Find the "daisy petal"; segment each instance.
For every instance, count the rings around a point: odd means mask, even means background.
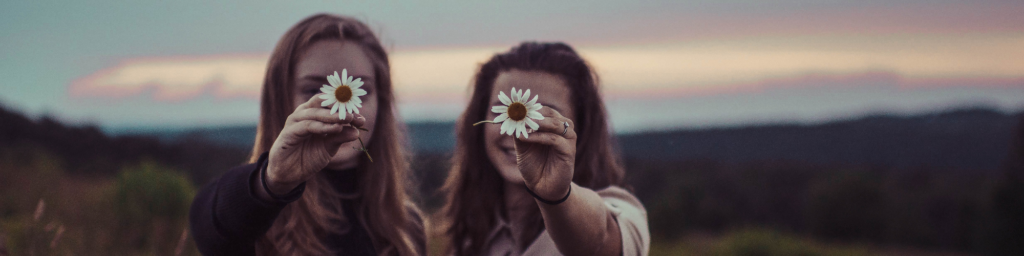
[[[350,82],[349,86],[354,89],[360,88],[364,83],[361,80],[361,78],[356,78],[354,81]]]
[[[538,124],[531,119],[528,118],[524,120],[526,124],[530,129],[537,130],[539,129],[539,124]]]
[[[323,101],[321,104],[322,107],[325,107],[329,105],[335,103],[332,101],[334,101],[333,99],[330,99]]]
[[[543,115],[536,111],[527,111],[527,117],[537,120],[544,120],[544,116]]]
[[[332,114],[332,115],[338,112],[340,103],[335,103],[332,107],[330,114]]]
[[[326,85],[319,90],[324,93],[333,93],[333,88],[330,87]]]
[[[507,120],[509,116],[508,115],[507,113],[502,113],[502,114],[497,116],[493,121],[494,122],[501,122]]]
[[[333,75],[329,76],[328,77],[328,81],[330,84],[332,86],[336,87],[342,84],[337,72],[336,70]]]
[[[509,134],[510,135],[516,136],[519,131],[518,129],[519,127],[519,123],[522,121],[516,121],[512,120],[509,130],[510,131]]]
[[[358,97],[354,97],[349,101],[352,101],[358,103],[362,103],[361,99]]]
[[[358,114],[359,113],[359,109],[354,102],[351,101],[346,104],[348,109],[350,112]]]
[[[526,131],[526,124],[524,121],[520,121],[519,123],[518,121],[517,131],[521,134],[526,138],[528,138],[528,134]],[[518,136],[517,137],[518,139]]]
[[[511,93],[511,98],[513,102],[520,102],[520,99],[521,95],[513,86]]]
[[[523,102],[526,102],[529,98],[531,93],[529,88],[526,91],[521,98],[522,103]]]
[[[347,73],[347,69],[343,69],[342,74],[340,78],[341,78],[341,82],[344,82],[341,84],[345,84],[347,85],[348,74]]]
[[[538,99],[539,95],[535,95],[533,99],[528,102],[527,105],[532,105],[536,103]]]
[[[327,94],[324,94],[317,96],[321,99],[327,100],[333,98],[333,95]]]
[[[492,112],[501,114],[502,113],[507,113],[508,109],[508,107],[506,106],[493,106],[491,110]]]
[[[361,89],[354,89],[353,91],[353,95],[358,97],[359,96],[363,96],[367,94],[367,92],[365,90]]]
[[[507,134],[512,136],[516,136],[516,128],[517,126],[515,121],[511,120],[510,120],[506,122],[509,123],[509,126],[506,131]]]
[[[503,91],[500,91],[498,97],[501,102],[506,106],[511,104],[512,102],[509,98],[509,97],[505,95]]]
[[[511,126],[511,120],[507,120],[501,123],[500,134],[506,134],[506,133],[511,135],[511,133],[507,131]]]
[[[536,103],[528,107],[528,110],[535,111],[536,111],[540,110],[543,106],[539,103]]]

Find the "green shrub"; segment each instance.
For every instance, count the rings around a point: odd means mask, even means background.
[[[886,196],[882,190],[881,184],[878,178],[864,173],[836,173],[811,186],[808,207],[809,223],[811,233],[818,237],[848,241],[867,241],[878,240],[885,228],[885,204]]]
[[[195,189],[186,177],[178,172],[160,166],[152,162],[147,161],[138,165],[123,169],[115,182],[113,196],[114,207],[119,223],[118,232],[127,243],[122,245],[139,249],[167,252],[174,249],[180,235],[187,225],[188,210],[195,193]]]
[[[772,230],[766,229],[742,229],[744,230],[734,231],[717,244],[713,251],[712,255],[731,256],[795,256],[840,255],[845,256],[866,255],[866,252],[854,249],[833,247],[824,247],[813,242]]]

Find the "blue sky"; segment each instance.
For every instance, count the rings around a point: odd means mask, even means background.
[[[65,2],[14,0],[0,4],[0,103],[35,116],[47,114],[67,121],[111,126],[197,126],[255,123],[258,103],[255,97],[266,56],[286,29],[308,15],[325,12],[356,16],[376,28],[391,53],[402,114],[410,121],[448,121],[458,116],[473,67],[494,53],[524,40],[561,40],[575,46],[598,70],[615,129],[625,131],[772,122],[817,122],[875,112],[917,113],[963,105],[987,105],[1007,111],[1024,110],[1024,16],[1024,3],[1017,1],[651,1],[640,3],[617,1],[400,2],[291,1],[287,2],[209,1],[75,1]]]

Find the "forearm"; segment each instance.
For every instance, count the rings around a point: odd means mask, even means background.
[[[237,251],[241,255],[250,255],[256,240],[269,227],[279,210],[274,207],[267,207],[258,203],[253,203],[259,198],[251,197],[248,192],[250,179],[247,171],[239,170],[231,170],[215,182],[203,188],[197,196],[193,203],[190,215],[190,226],[198,248],[202,253],[210,255],[218,255]]]
[[[236,168],[229,171],[213,183],[206,186],[198,193],[190,211],[190,226],[197,245],[204,254],[220,254],[224,252],[237,253],[241,255],[249,254],[256,240],[266,232],[272,224],[281,210],[289,201],[268,201],[261,198],[257,194],[261,184],[252,181],[258,181],[260,164]],[[288,198],[292,201],[296,198]]]
[[[570,197],[558,205],[550,205],[538,201],[547,231],[555,242],[559,250],[566,255],[618,255],[621,251],[621,239],[617,224],[599,195],[591,190],[572,183]]]

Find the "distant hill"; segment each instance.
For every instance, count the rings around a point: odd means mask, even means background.
[[[892,116],[880,115],[816,125],[777,125],[656,132],[619,136],[618,140],[627,158],[653,159],[704,159],[725,162],[744,162],[758,160],[790,160],[824,164],[850,164],[873,165],[901,168],[924,167],[982,170],[995,171],[1007,155],[1014,128],[1019,121],[1015,116],[986,109],[964,109],[932,114],[912,116]]]
[[[123,127],[104,130],[108,134],[115,136],[151,136],[162,142],[171,143],[186,138],[192,138],[197,137],[226,146],[250,149],[253,145],[256,132],[256,124],[250,125],[239,125],[216,127],[209,127],[186,129],[174,129],[146,127]],[[449,151],[454,147],[453,122],[423,122],[409,124],[409,130],[410,142],[416,151],[442,152]]]
[[[187,173],[198,184],[202,184],[226,170],[247,160],[248,150],[237,147],[227,146],[221,143],[206,140],[213,137],[222,138],[219,133],[192,133],[162,141],[146,134],[112,136],[93,126],[69,126],[47,117],[34,120],[16,112],[0,107],[0,153],[17,161],[33,154],[44,154],[72,175],[99,176],[111,176],[117,174],[123,167],[136,164],[142,161],[151,160]]]
[[[207,127],[191,128],[169,128],[147,127],[121,127],[104,129],[104,132],[112,136],[143,136],[152,137],[164,143],[171,143],[188,138],[200,138],[220,145],[248,150],[253,146],[256,132],[256,124],[250,125],[238,125]]]
[[[823,164],[853,164],[886,166],[900,168],[923,167],[982,170],[995,170],[1007,154],[1012,132],[1018,121],[1015,116],[987,109],[971,108],[914,116],[875,115],[849,120],[813,125],[795,125],[789,124],[676,130],[619,135],[618,140],[625,158],[661,160],[701,159],[733,163],[764,160],[789,160]],[[250,148],[255,134],[255,125],[168,130],[144,130],[112,132],[116,135],[130,134],[155,136],[165,143],[189,137],[200,137],[210,141],[233,147]],[[455,144],[453,122],[408,123],[411,142],[416,152],[442,154],[451,151]]]

